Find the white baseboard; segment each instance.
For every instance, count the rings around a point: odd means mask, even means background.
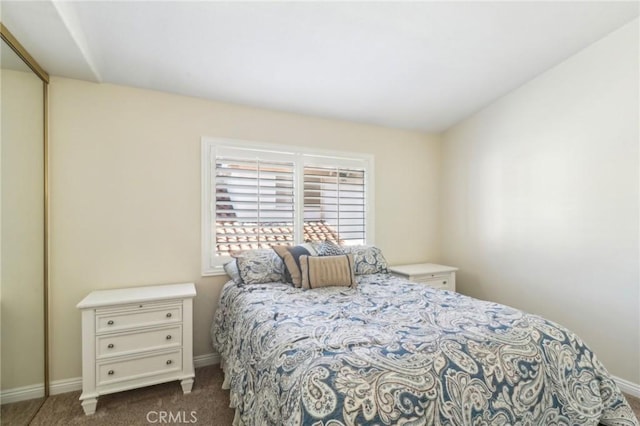
[[[81,376],[76,378],[55,381],[50,383],[50,394],[53,395],[82,390],[82,380]],[[210,365],[218,364],[220,361],[220,356],[216,353],[210,353],[204,355],[194,356],[194,367],[198,368]]]
[[[5,390],[0,395],[0,400],[2,404],[22,401],[32,399],[44,397],[44,386],[41,384]],[[82,390],[82,377],[74,378],[54,381],[50,383],[50,394],[55,395],[70,392]],[[612,376],[612,377],[622,392],[640,399],[640,385],[618,377]],[[199,355],[194,357],[194,367],[198,368],[220,363],[220,356],[216,353],[208,353],[210,354]]]
[[[71,379],[52,382],[50,388],[51,395],[80,390],[82,386],[81,378],[74,378],[76,379]],[[640,398],[640,385],[618,377],[613,375],[612,377],[622,392],[635,397]],[[209,354],[201,355],[194,357],[194,366],[197,368],[220,363],[220,356],[216,353],[211,353]],[[13,401],[6,400],[6,402],[14,402],[19,400],[35,398],[40,396],[29,396],[29,398],[17,399]],[[5,403],[5,392],[2,395],[2,402]],[[43,390],[41,387],[40,389],[43,396]]]
[[[211,353],[203,355],[194,356],[194,368],[198,368],[210,365],[219,364],[220,362],[220,355],[217,353]]]
[[[3,391],[0,395],[0,403],[4,404],[17,402],[44,397],[44,384],[37,384],[33,385],[10,389]]]
[[[612,377],[622,392],[640,399],[640,385],[615,376]]]
[[[64,393],[77,391],[82,390],[82,377],[75,377],[77,378],[66,379],[54,381],[50,382],[49,390],[51,395],[56,395]]]
[[[74,391],[81,390],[82,386],[82,382],[81,378],[70,379],[52,382],[50,386],[50,392],[52,395]],[[640,398],[640,385],[612,375],[612,377],[622,392],[635,397]],[[194,367],[198,368],[211,365],[220,364],[220,355],[217,353],[208,353],[210,354],[201,355],[194,357]],[[5,404],[5,393],[2,393],[2,400]],[[37,398],[38,396],[30,397],[25,399]],[[41,386],[39,390],[43,393],[43,389]],[[15,402],[6,400],[6,402]]]

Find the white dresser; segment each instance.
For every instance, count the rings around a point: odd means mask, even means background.
[[[197,292],[193,283],[187,283],[98,291],[92,292],[76,306],[82,311],[82,349],[83,391],[80,397],[85,414],[90,415],[96,411],[97,396],[179,379],[184,393],[190,393],[194,379],[192,326],[193,322],[192,302]]]
[[[390,267],[389,271],[394,274],[405,278],[411,281],[421,283],[437,289],[455,291],[455,274],[458,268],[442,265],[430,263],[424,263],[420,264],[414,264]]]

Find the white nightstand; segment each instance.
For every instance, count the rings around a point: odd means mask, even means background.
[[[96,411],[97,396],[179,379],[184,393],[190,393],[194,379],[192,326],[193,322],[192,300],[197,294],[193,283],[97,291],[92,292],[76,306],[82,310],[82,329],[83,391],[80,397],[85,414],[90,415]]]
[[[430,263],[423,263],[421,264],[415,264],[390,267],[389,271],[395,275],[400,276],[414,282],[421,283],[437,289],[455,291],[455,273],[459,268]]]

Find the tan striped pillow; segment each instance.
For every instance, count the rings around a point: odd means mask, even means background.
[[[352,253],[347,255],[331,256],[324,256],[320,257],[303,255],[299,257],[300,262],[302,279],[302,288],[309,289],[332,286],[344,286],[356,288],[356,284],[354,272],[354,262]]]

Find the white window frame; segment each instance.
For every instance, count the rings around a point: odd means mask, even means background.
[[[281,157],[295,158],[294,177],[294,203],[295,207],[294,220],[294,243],[299,244],[303,234],[303,216],[304,186],[302,180],[304,165],[315,164],[321,164],[342,167],[364,166],[365,172],[365,232],[366,244],[374,245],[375,219],[374,215],[375,197],[375,181],[374,158],[373,154],[315,149],[304,147],[248,141],[224,138],[201,137],[201,244],[202,276],[225,275],[222,265],[230,260],[230,256],[215,256],[215,250],[212,238],[215,233],[215,219],[216,215],[214,190],[215,162],[217,153],[222,150],[240,149],[245,150],[257,150],[268,153],[275,158]]]

